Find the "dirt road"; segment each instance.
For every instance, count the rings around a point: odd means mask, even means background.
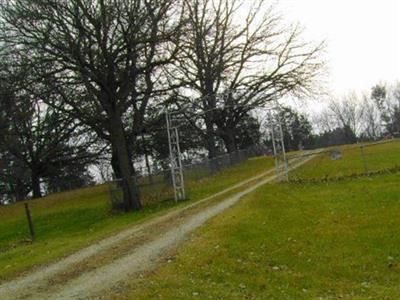
[[[59,261],[31,273],[23,277],[5,283],[0,286],[0,299],[76,299],[99,298],[107,294],[107,290],[123,285],[123,281],[128,278],[132,281],[143,273],[156,268],[158,264],[166,259],[167,252],[173,250],[183,242],[190,232],[199,227],[211,218],[219,214],[236,203],[245,195],[276,178],[272,169],[259,175],[249,179],[207,198],[175,211],[166,214],[143,224],[134,226],[114,236],[105,239]],[[297,168],[314,157],[309,155],[306,159],[299,159],[293,162],[291,168]],[[221,199],[224,194],[233,194],[234,194]]]

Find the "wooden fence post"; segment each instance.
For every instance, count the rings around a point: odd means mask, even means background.
[[[26,215],[27,216],[28,224],[31,236],[32,241],[34,241],[35,237],[35,233],[34,228],[30,211],[28,205],[28,203],[24,203]]]

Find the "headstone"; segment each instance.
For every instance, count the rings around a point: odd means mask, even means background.
[[[342,158],[342,152],[339,150],[335,149],[335,150],[330,151],[330,156],[331,160],[338,160]]]

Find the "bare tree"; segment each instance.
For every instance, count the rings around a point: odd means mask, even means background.
[[[381,115],[378,107],[375,101],[366,95],[363,95],[363,99],[360,104],[363,108],[363,114],[361,119],[362,125],[361,134],[363,138],[370,140],[374,140],[380,137],[382,133]]]
[[[172,50],[170,41],[180,34],[180,12],[177,8],[177,1],[165,0],[17,0],[4,0],[1,12],[2,25],[1,40],[15,50],[24,52],[30,59],[33,67],[49,90],[56,90],[63,100],[49,101],[50,105],[56,106],[88,126],[101,138],[111,144],[114,170],[123,179],[124,210],[141,209],[132,160],[130,131],[141,132],[148,106],[153,96],[163,91],[160,67],[169,64],[176,54],[176,47]]]
[[[274,13],[274,8],[266,5],[266,1],[261,0],[251,2],[236,0],[186,0],[185,4],[189,17],[181,54],[175,68],[169,72],[171,77],[196,93],[197,97],[193,101],[193,106],[196,113],[202,112],[205,128],[197,126],[205,140],[210,157],[214,156],[216,151],[214,138],[216,134],[223,139],[229,152],[236,149],[234,132],[241,119],[247,115],[249,111],[287,93],[304,94],[312,91],[317,78],[323,66],[321,58],[322,44],[315,45],[301,41],[302,31],[299,26],[284,26],[281,17]],[[246,16],[240,13],[248,6]]]
[[[317,112],[313,115],[312,120],[314,130],[319,134],[323,133],[324,132],[329,132],[333,130],[337,127],[337,123],[332,116],[332,114],[329,110],[325,109],[322,110]]]
[[[353,92],[345,96],[341,100],[333,99],[328,103],[328,109],[331,114],[332,118],[336,124],[337,127],[345,128],[349,128],[354,135],[360,135],[362,128],[364,112],[364,108],[361,104],[361,101],[359,100],[357,95]]]

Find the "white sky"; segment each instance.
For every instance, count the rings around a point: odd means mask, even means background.
[[[329,72],[328,88],[332,93],[340,95],[353,90],[358,92],[370,90],[373,85],[379,82],[395,83],[400,80],[400,0],[278,0],[278,10],[282,12],[286,20],[290,22],[298,22],[305,27],[305,38],[315,40],[325,40],[327,44],[327,56]]]

